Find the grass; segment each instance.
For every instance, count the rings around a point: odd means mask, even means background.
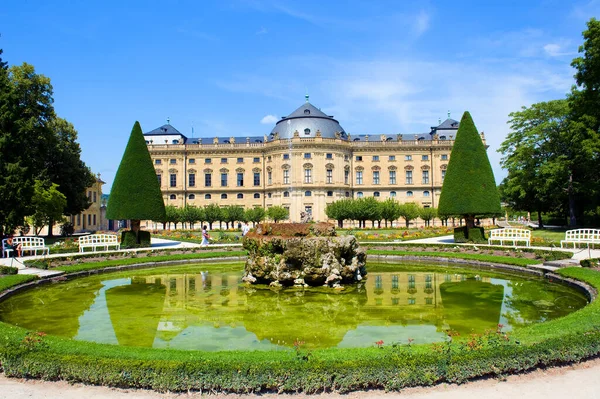
[[[37,276],[33,275],[21,275],[17,274],[15,275],[8,275],[0,276],[0,292],[5,290],[8,288],[21,284],[37,279]]]
[[[499,263],[525,267],[529,265],[540,264],[541,260],[537,260],[522,258],[518,258],[506,256],[499,256],[480,254],[474,254],[447,252],[426,252],[408,251],[386,250],[377,250],[372,249],[367,250],[367,254],[380,255],[414,256],[429,257],[453,258],[457,259],[474,260],[484,262]]]

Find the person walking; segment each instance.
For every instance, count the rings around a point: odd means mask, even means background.
[[[247,221],[243,224],[242,229],[242,237],[246,236],[250,229],[248,222]]]
[[[210,237],[207,230],[207,226],[205,224],[202,228],[202,239],[201,246],[204,247],[208,246]]]

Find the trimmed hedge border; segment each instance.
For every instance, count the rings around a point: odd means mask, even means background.
[[[378,348],[330,349],[308,352],[299,348],[287,351],[261,352],[211,352],[167,350],[125,347],[77,341],[28,332],[22,328],[0,323],[0,360],[4,373],[9,377],[61,380],[118,387],[146,388],[161,391],[185,391],[246,393],[253,392],[302,392],[311,393],[332,391],[343,392],[368,389],[398,390],[413,386],[426,386],[444,382],[461,383],[475,378],[506,375],[543,367],[554,366],[580,361],[600,354],[600,303],[594,300],[586,307],[565,317],[525,328],[507,343],[493,341],[481,349],[471,350],[459,341],[449,340],[439,345],[395,345]],[[556,274],[546,274],[547,278],[564,280],[588,292],[590,299],[594,299],[600,287],[600,273],[588,269],[568,268],[559,270]],[[121,270],[136,267],[155,267],[150,262],[106,270],[80,271],[79,275]],[[524,269],[508,266],[511,271]],[[58,278],[72,278],[67,274]]]

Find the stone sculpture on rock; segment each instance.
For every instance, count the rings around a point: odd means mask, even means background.
[[[244,247],[249,253],[246,263],[243,281],[250,283],[267,284],[274,286],[322,286],[339,287],[359,281],[366,275],[366,252],[360,248],[355,236],[337,236],[333,225],[326,223],[279,223],[275,224],[261,224],[254,231],[247,234],[243,242]]]

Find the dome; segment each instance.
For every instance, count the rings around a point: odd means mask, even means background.
[[[273,129],[268,139],[273,140],[276,132],[280,139],[288,139],[293,137],[295,131],[298,131],[300,138],[306,138],[315,137],[318,130],[323,138],[336,138],[336,132],[342,140],[347,140],[347,134],[336,119],[327,115],[308,102],[308,96],[306,103],[301,106],[289,115],[279,120]]]

